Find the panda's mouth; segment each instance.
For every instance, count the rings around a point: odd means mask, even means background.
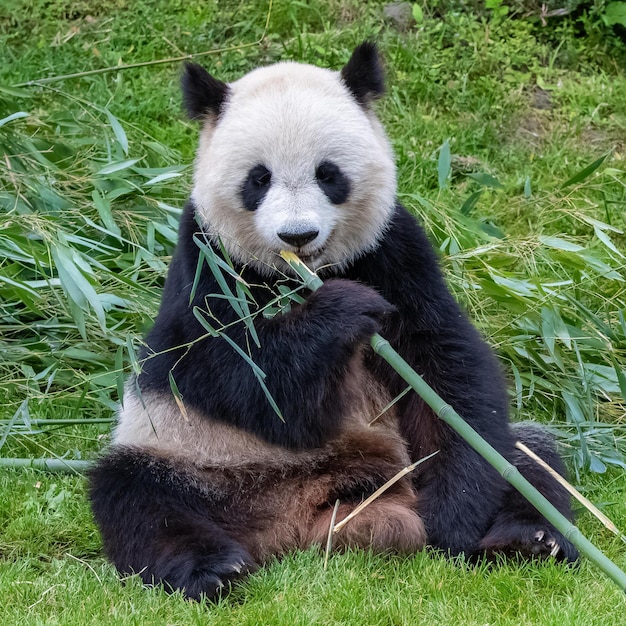
[[[326,248],[322,247],[310,252],[303,254],[299,249],[294,252],[300,259],[300,260],[306,264],[311,264],[318,260],[323,254],[325,249]]]

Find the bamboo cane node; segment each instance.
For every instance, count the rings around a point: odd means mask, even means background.
[[[577,527],[572,524],[570,528],[566,529],[566,531],[562,534],[566,537],[565,538],[575,543],[572,538],[576,537],[581,536],[581,532],[580,531]]]
[[[456,414],[456,412],[450,404],[444,404],[437,412],[437,416],[448,424],[448,415]]]
[[[374,335],[371,341],[371,345],[374,351],[378,353],[381,348],[387,345],[390,345],[388,341],[379,335]]]
[[[514,475],[519,473],[518,469],[513,465],[509,464],[501,471],[501,475],[505,480],[509,481],[510,477]]]

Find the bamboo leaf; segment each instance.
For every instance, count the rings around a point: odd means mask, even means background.
[[[468,216],[472,211],[475,207],[479,200],[484,190],[479,190],[479,191],[472,193],[465,201],[461,207],[460,211],[463,215]]]
[[[143,186],[150,186],[155,185],[164,181],[179,177],[182,175],[180,172],[167,172],[160,174],[143,183]]]
[[[532,197],[532,194],[531,181],[529,176],[526,176],[525,182],[524,185],[524,196],[527,200],[528,199]]]
[[[562,184],[561,189],[564,189],[568,187],[582,182],[585,180],[599,168],[605,160],[608,157],[609,153],[607,153],[573,176],[564,183]]]
[[[141,160],[141,159],[136,158],[117,162],[111,163],[99,170],[96,174],[98,176],[103,176],[121,171],[129,168]]]
[[[121,232],[113,217],[109,200],[95,188],[92,193],[92,199],[102,222],[109,232],[118,238],[121,236]]]
[[[30,90],[26,89],[22,89],[15,87],[10,87],[7,85],[0,85],[0,92],[11,96],[14,98],[32,98],[33,94]]]
[[[254,342],[258,349],[261,347],[260,341],[254,324],[254,320],[250,310],[249,304],[243,287],[240,282],[236,282],[235,287],[237,292],[238,300],[242,309],[244,316],[241,318]]]
[[[0,127],[1,127],[8,123],[17,119],[21,119],[27,117],[31,114],[24,112],[16,112],[4,118],[0,119]]]
[[[154,221],[153,225],[155,230],[165,237],[167,241],[174,245],[177,241],[178,237],[177,231],[165,225]]]
[[[503,189],[504,187],[496,178],[486,173],[482,172],[478,172],[474,173],[469,173],[466,175],[476,181],[483,186],[495,189]]]
[[[178,388],[175,380],[173,374],[172,369],[168,373],[168,378],[171,390],[175,401],[183,417],[187,421],[189,421],[187,411],[183,401],[183,398]]]
[[[6,276],[0,275],[0,283],[4,283],[11,286],[16,288],[21,291],[23,291],[36,298],[42,297],[28,285],[18,281],[12,279]],[[42,281],[46,286],[50,283],[47,281]]]
[[[240,318],[244,317],[243,307],[239,298],[234,293],[226,281],[222,269],[231,275],[235,274],[240,281],[242,279],[221,259],[218,256],[212,248],[204,243],[194,236],[194,240],[196,244],[200,248],[201,254],[207,263],[222,292]]]
[[[540,236],[539,241],[544,245],[548,247],[566,251],[571,252],[582,252],[585,248],[577,244],[568,241],[561,238],[550,236]]]
[[[115,358],[116,384],[119,402],[123,408],[124,392],[124,387],[125,377],[124,373],[123,352],[124,347],[120,345],[117,349]]]
[[[106,325],[104,312],[101,303],[95,290],[80,270],[77,265],[79,257],[75,255],[71,249],[57,243],[51,246],[51,251],[62,286],[65,292],[72,301],[83,310],[87,310],[88,303],[92,308],[102,329],[106,331]]]
[[[9,435],[11,434],[13,427],[18,421],[21,418],[24,424],[30,424],[30,418],[28,406],[28,399],[24,399],[17,410],[5,425],[5,429],[0,435],[0,449],[3,447]]]
[[[137,359],[136,352],[133,343],[133,338],[129,332],[126,336],[126,347],[128,356],[130,360],[131,366],[134,373],[137,377],[141,373],[142,369],[140,364]]]
[[[608,235],[600,227],[596,225],[594,227],[594,231],[597,238],[608,248],[619,256],[624,258],[624,254],[620,251],[617,248]]]
[[[626,372],[622,368],[615,357],[613,355],[611,358],[615,371],[622,399],[626,401]]]
[[[203,255],[199,254],[198,257],[194,278],[190,292],[188,305],[192,305],[191,304],[195,298],[197,289],[201,276],[204,263]]]
[[[125,155],[127,155],[129,147],[127,136],[123,128],[120,123],[114,115],[107,109],[104,110],[107,116],[116,138]]]
[[[438,160],[438,184],[440,190],[447,188],[447,182],[451,169],[451,155],[449,141],[446,140],[441,147]]]

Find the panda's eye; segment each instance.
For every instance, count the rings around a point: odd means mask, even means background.
[[[258,208],[265,196],[271,185],[272,175],[269,169],[261,164],[259,164],[250,169],[244,182],[241,189],[241,197],[245,208],[250,211],[254,211]]]
[[[347,177],[336,164],[330,161],[325,161],[318,165],[315,171],[316,182],[324,193],[333,204],[341,204],[347,200],[350,192],[350,182]]]
[[[328,184],[334,182],[336,172],[338,168],[329,162],[325,162],[318,166],[315,173],[316,178],[319,182]]]
[[[261,187],[269,186],[271,179],[271,172],[263,167],[264,171],[261,174],[257,176],[254,182],[256,186]]]

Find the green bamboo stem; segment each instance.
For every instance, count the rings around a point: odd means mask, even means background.
[[[92,462],[83,460],[68,460],[52,458],[38,458],[34,459],[18,458],[0,458],[0,467],[7,468],[31,468],[54,473],[71,473],[84,474],[93,465]]]
[[[582,534],[579,529],[564,516],[527,480],[523,477],[517,468],[508,461],[487,442],[448,404],[429,386],[391,346],[388,341],[376,333],[371,339],[371,345],[374,351],[392,366],[397,373],[401,376],[438,416],[466,441],[470,446],[501,474],[503,478],[519,491],[548,521],[578,548],[580,552],[593,562],[626,593],[626,574]],[[284,252],[280,254],[301,278],[306,286],[312,290],[319,289],[323,283],[297,256],[291,253]]]
[[[114,418],[94,418],[82,419],[79,418],[75,419],[31,419],[28,425],[41,427],[48,426],[65,426],[80,425],[101,424],[112,423],[117,420]],[[26,425],[21,423],[15,425],[12,420],[2,419],[0,421],[0,425],[12,424],[20,427]]]

